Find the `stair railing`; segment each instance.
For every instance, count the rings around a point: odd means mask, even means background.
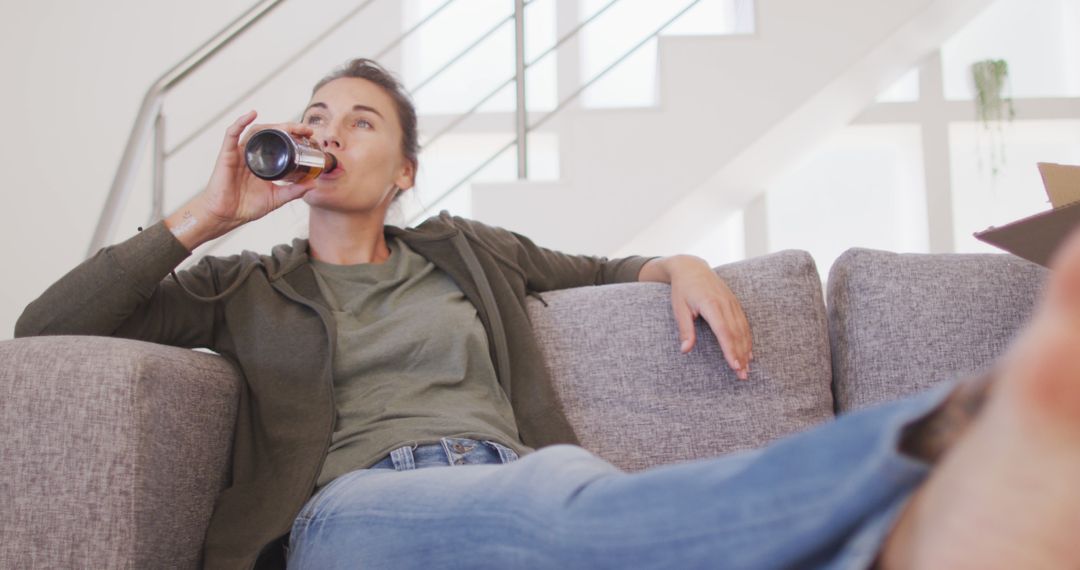
[[[285,0],[261,0],[157,80],[146,93],[88,250],[87,257],[105,245],[110,236],[119,212],[131,190],[139,156],[149,139],[153,141],[153,188],[150,224],[164,217],[164,163],[215,125],[232,110],[261,89],[320,43],[325,38],[370,6],[376,0],[365,0],[232,101],[169,150],[165,148],[165,119],[162,108],[165,97],[173,88],[209,59],[280,5]],[[483,161],[410,220],[408,225],[418,222],[437,205],[463,186],[509,148],[517,146],[518,179],[527,179],[527,136],[564,108],[584,91],[649,42],[702,0],[691,0],[681,10],[579,87],[533,124],[528,124],[525,96],[525,75],[527,70],[551,54],[621,0],[612,0],[560,37],[555,44],[530,61],[525,62],[524,49],[525,7],[534,0],[515,0],[514,12],[480,35],[475,40],[410,90],[410,95],[418,92],[480,45],[510,20],[515,21],[515,73],[425,141],[426,148],[477,112],[479,108],[511,83],[516,83],[515,138]],[[380,60],[457,0],[446,0],[381,49],[372,59]],[[209,247],[214,250],[226,240],[219,238]]]
[[[555,108],[547,113],[534,123],[523,128],[519,127],[516,137],[491,155],[453,185],[437,197],[433,202],[411,218],[405,226],[410,226],[423,220],[440,203],[464,185],[511,147],[518,145],[519,151],[519,165],[521,161],[521,142],[529,132],[537,129],[578,97],[589,87],[605,76],[617,66],[644,46],[702,0],[691,0],[688,4],[644,38],[558,103]],[[583,22],[565,35],[553,46],[529,63],[526,68],[536,64],[564,42],[580,32],[583,27],[620,0],[612,0],[587,20]],[[479,106],[515,78],[511,78],[494,91],[430,140],[426,141],[425,146],[429,145],[451,127],[459,123],[476,111]]]
[[[123,203],[131,189],[138,159],[146,145],[146,141],[152,134],[155,144],[154,155],[156,164],[164,154],[163,142],[164,120],[160,113],[165,94],[213,56],[281,4],[285,0],[263,0],[258,2],[228,25],[221,31],[160,77],[154,82],[144,97],[116,173],[101,216],[95,229],[87,256],[91,255],[104,245],[110,234]],[[153,204],[155,208],[161,208],[164,176],[161,167],[155,167],[154,174]]]

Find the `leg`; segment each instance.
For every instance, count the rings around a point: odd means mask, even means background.
[[[701,568],[868,567],[880,551],[884,568],[1067,568],[1080,566],[1080,541],[1075,541],[1080,512],[1080,364],[1080,232],[1063,250],[1045,300],[1034,320],[997,368],[996,382],[971,391],[947,385],[910,399],[858,412],[753,452],[671,465],[628,475],[576,446],[552,445],[511,464],[437,468],[408,472],[353,472],[345,478],[301,526],[323,568],[383,567],[500,568]],[[930,462],[939,460],[932,476],[926,478]]]
[[[1080,543],[1077,539],[1080,517],[1080,362],[1080,233],[1074,235],[1054,260],[1054,274],[1034,319],[999,364],[997,378],[982,412],[941,460],[936,469],[904,511],[882,554],[884,568],[1025,569],[1080,568]]]
[[[949,389],[948,385],[919,396],[850,415],[752,452],[662,466],[629,475],[578,446],[552,445],[509,464],[435,467],[409,471],[358,471],[345,475],[293,529],[297,547],[320,568],[392,567],[397,568],[717,568],[868,567],[909,493],[923,480],[929,466],[896,451],[903,429],[940,404]]]

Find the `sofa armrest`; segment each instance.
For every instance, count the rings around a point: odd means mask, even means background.
[[[51,336],[0,342],[0,384],[4,396],[0,401],[0,511],[5,515],[0,523],[0,567],[80,567],[115,568],[198,567],[209,518],[218,493],[226,486],[241,378],[233,366],[221,356],[131,340],[83,336]]]

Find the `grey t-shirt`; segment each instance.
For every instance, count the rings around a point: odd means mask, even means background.
[[[460,437],[496,441],[524,455],[535,450],[521,443],[511,404],[497,380],[484,328],[475,308],[449,276],[425,258],[410,249],[396,237],[387,243],[392,255],[382,264],[336,265],[312,259],[311,263],[321,292],[333,310],[337,328],[337,342],[333,357],[334,392],[337,408],[337,417],[327,459],[318,478],[316,490],[349,471],[370,467],[393,449],[408,444],[438,443],[440,437]]]

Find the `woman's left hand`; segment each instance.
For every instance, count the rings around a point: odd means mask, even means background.
[[[681,256],[667,260],[672,264],[667,268],[670,278],[673,312],[678,326],[682,353],[689,353],[696,342],[694,320],[700,316],[704,318],[717,338],[725,358],[740,380],[747,380],[749,371],[749,364],[753,357],[750,327],[740,304],[726,283],[700,258]]]

